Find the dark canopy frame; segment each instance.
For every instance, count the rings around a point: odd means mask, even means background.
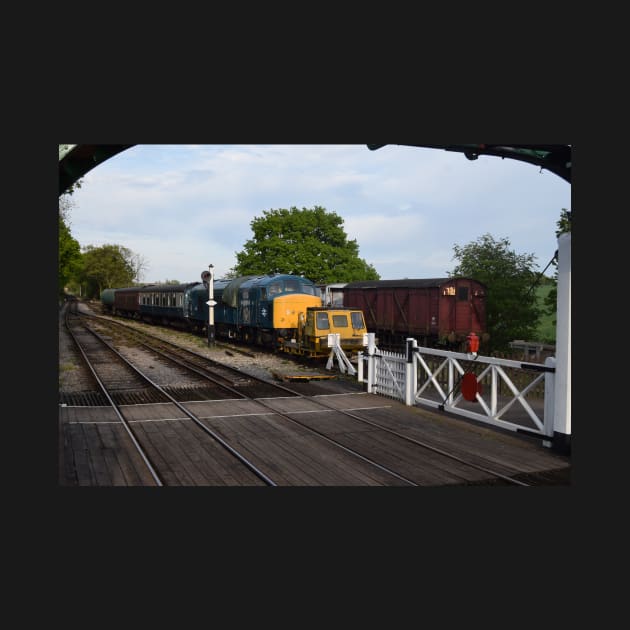
[[[485,144],[438,145],[432,144],[404,144],[398,146],[411,146],[440,149],[463,153],[469,160],[475,160],[481,155],[489,155],[523,161],[540,167],[554,173],[571,184],[571,145],[507,145]],[[106,160],[135,145],[86,145],[59,145],[59,195],[63,194],[75,183],[89,171]],[[383,144],[366,144],[370,150],[375,150],[387,145]]]
[[[511,145],[485,144],[439,145],[431,144],[404,144],[401,146],[410,146],[441,149],[463,153],[470,160],[475,160],[481,155],[490,155],[505,158],[509,158],[529,163],[548,170],[554,173],[571,184],[571,145],[525,145],[521,144]],[[368,149],[375,150],[387,145],[381,144],[368,144]]]

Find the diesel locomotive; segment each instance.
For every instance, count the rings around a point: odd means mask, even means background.
[[[229,339],[267,347],[288,353],[313,357],[326,357],[330,352],[329,335],[338,333],[341,347],[345,352],[360,351],[364,345],[367,331],[362,311],[358,308],[323,306],[320,290],[313,282],[300,276],[286,274],[247,275],[230,279],[221,279],[213,281],[214,316],[215,334],[217,338]],[[105,312],[151,323],[174,326],[193,332],[201,333],[208,328],[209,316],[209,284],[205,281],[173,285],[153,284],[128,288],[106,289],[101,293],[101,303]]]

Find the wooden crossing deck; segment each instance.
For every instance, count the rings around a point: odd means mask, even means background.
[[[560,473],[569,483],[570,459],[544,448],[540,440],[526,439],[418,407],[407,407],[399,402],[371,394],[356,391],[322,396],[277,398],[260,401],[238,400],[218,400],[186,403],[185,407],[198,416],[204,424],[223,438],[280,486],[334,486],[409,485],[409,481],[421,486],[464,485],[488,482],[490,475],[454,459],[450,459],[336,411],[341,409],[406,436],[507,476],[531,476]],[[165,485],[258,486],[264,483],[172,403],[126,406],[122,408],[138,438],[146,447],[150,459],[164,476]],[[60,451],[59,484],[63,486],[104,486],[155,485],[141,457],[133,452],[131,439],[112,409],[101,407],[60,407]],[[313,433],[310,428],[361,453],[364,457],[396,471],[400,477],[396,477]],[[275,413],[287,413],[296,423]],[[333,408],[322,409],[317,400]]]

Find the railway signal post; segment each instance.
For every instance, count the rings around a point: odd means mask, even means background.
[[[214,269],[212,263],[209,266],[208,282],[209,296],[209,300],[206,302],[209,307],[208,336],[208,346],[211,347],[215,345],[215,335],[214,312],[214,307],[217,303],[214,299],[214,289],[213,285],[214,277]]]

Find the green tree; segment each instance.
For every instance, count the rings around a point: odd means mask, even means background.
[[[282,273],[301,275],[317,283],[346,282],[381,278],[374,267],[359,257],[359,248],[356,240],[349,240],[343,228],[343,219],[338,215],[319,206],[311,208],[272,209],[264,212],[262,217],[256,217],[250,224],[254,237],[247,241],[242,251],[236,253],[237,264],[228,272],[229,276],[257,274]]]
[[[555,257],[553,263],[556,268],[553,279],[553,286],[544,301],[547,313],[554,316],[553,324],[556,324],[555,316],[557,312],[557,260]],[[561,211],[560,217],[556,224],[557,228],[555,233],[557,238],[562,234],[571,232],[571,212],[563,208]]]
[[[102,290],[108,288],[131,286],[135,275],[134,258],[133,252],[127,248],[117,245],[108,244],[98,247],[89,245],[83,249],[82,257],[83,261],[80,277],[81,283],[85,288],[85,296],[91,298],[98,298]]]
[[[466,246],[454,246],[455,258],[460,262],[449,275],[453,277],[460,276],[471,277],[485,284],[487,288],[486,310],[489,338],[489,350],[508,350],[509,342],[515,339],[529,340],[536,330],[541,312],[537,305],[535,294],[529,290],[536,279],[534,254],[517,254],[511,249],[509,240],[504,238],[497,241],[489,234],[485,234]]]
[[[64,293],[64,289],[73,279],[79,270],[81,265],[81,253],[80,246],[77,240],[72,237],[71,231],[69,225],[69,217],[72,204],[67,195],[62,195],[59,199],[58,238],[58,290],[60,295]]]
[[[66,287],[79,271],[81,266],[81,250],[78,241],[72,237],[70,230],[60,215],[59,220],[58,253],[58,287],[60,294],[64,292],[64,288]]]

